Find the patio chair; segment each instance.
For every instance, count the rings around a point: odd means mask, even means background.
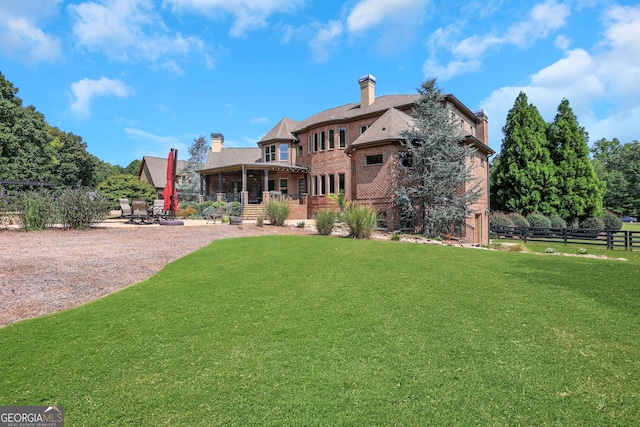
[[[119,199],[119,202],[121,210],[121,218],[128,218],[129,222],[133,222],[133,212],[128,200],[129,199]]]
[[[222,205],[215,208],[211,207],[206,208],[203,212],[203,214],[206,220],[207,220],[206,224],[208,224],[209,220],[213,220],[214,225],[216,223],[216,219],[221,219],[223,214],[225,213],[226,207]]]
[[[153,205],[151,209],[150,215],[152,216],[153,220],[157,222],[168,217],[168,215],[164,209],[164,201],[160,199],[155,199]]]
[[[139,224],[143,224],[150,223],[149,220],[150,219],[146,201],[142,199],[138,199],[134,198],[132,201],[132,216],[133,222]]]

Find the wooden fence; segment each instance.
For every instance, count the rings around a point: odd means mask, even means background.
[[[635,248],[640,248],[640,231],[634,231],[581,229],[575,228],[556,228],[524,227],[490,226],[491,233],[498,237],[522,239],[526,244],[526,241],[536,241],[557,243],[572,244],[606,246],[607,249],[621,248],[632,251]]]

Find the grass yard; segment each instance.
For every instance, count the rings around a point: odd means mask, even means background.
[[[463,425],[616,425],[640,425],[640,260],[619,261],[501,252],[382,241],[366,241],[315,236],[270,236],[221,240],[169,265],[153,278],[82,307],[46,317],[20,322],[0,330],[0,405],[64,405],[67,426],[146,425],[199,426],[222,425]]]

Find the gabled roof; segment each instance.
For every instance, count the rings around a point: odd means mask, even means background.
[[[209,152],[203,170],[227,167],[228,166],[246,164],[260,162],[262,152],[260,148],[253,148],[234,147],[230,148],[223,148],[221,152]]]
[[[350,145],[349,150],[353,150],[366,145],[375,144],[381,142],[398,141],[403,139],[402,132],[412,128],[414,124],[413,118],[407,114],[394,108],[390,108]]]
[[[419,99],[420,95],[415,94],[411,95],[388,95],[375,98],[375,102],[367,107],[361,108],[360,103],[353,103],[323,111],[297,123],[297,126],[292,130],[296,133],[301,132],[308,128],[327,122],[351,120],[356,117],[379,113],[379,112],[388,110],[390,108],[407,108],[413,105]]]
[[[139,177],[141,175],[145,166],[149,173],[150,184],[157,188],[164,188],[167,179],[166,178],[168,160],[167,158],[163,158],[148,156],[143,156],[138,175]],[[189,162],[178,160],[177,163],[177,174],[185,167],[185,165]]]
[[[293,129],[297,126],[297,122],[294,120],[285,117],[268,132],[259,142],[259,144],[274,141],[290,141],[295,140],[293,133]]]

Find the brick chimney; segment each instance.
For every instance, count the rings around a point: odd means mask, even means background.
[[[217,153],[221,152],[222,148],[223,148],[224,138],[223,134],[219,133],[212,133],[211,136],[211,151]]]
[[[375,100],[375,89],[376,79],[372,74],[368,74],[363,76],[358,79],[360,87],[361,101],[360,107],[362,108],[367,107],[373,104]]]
[[[488,136],[489,138],[488,129],[488,116],[484,109],[473,112],[481,121],[481,123],[476,125],[476,137],[486,145],[489,145]]]

